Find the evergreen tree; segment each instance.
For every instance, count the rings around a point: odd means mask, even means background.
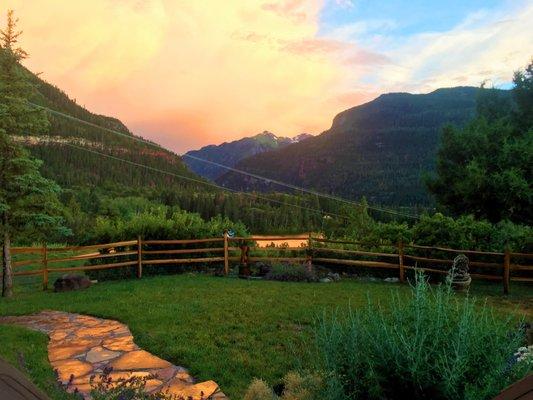
[[[10,247],[12,239],[24,234],[25,239],[37,238],[42,234],[51,234],[54,229],[61,229],[59,214],[60,206],[57,196],[59,188],[55,183],[44,178],[39,174],[40,161],[30,158],[26,150],[16,143],[16,137],[42,133],[48,126],[46,115],[30,106],[27,101],[32,92],[32,87],[19,64],[28,54],[17,46],[17,40],[21,33],[15,29],[17,21],[14,17],[13,12],[9,10],[6,29],[0,32],[1,45],[0,66],[0,230],[3,249],[2,266],[2,296],[8,297],[12,295],[12,272]]]
[[[533,83],[533,63],[523,72],[516,72],[514,80],[513,98],[514,102],[513,107],[497,107],[503,104],[500,98],[490,98],[491,92],[486,93],[478,108],[478,117],[463,130],[450,127],[444,129],[441,145],[437,159],[437,177],[428,181],[428,186],[440,205],[455,215],[469,214],[495,222],[507,219],[516,222],[529,224],[533,223],[533,189],[531,185],[533,178]]]

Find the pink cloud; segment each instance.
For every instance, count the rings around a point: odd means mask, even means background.
[[[266,3],[262,5],[262,9],[273,12],[281,17],[288,18],[295,22],[301,23],[306,21],[308,19],[308,15],[305,10],[305,6],[306,0],[282,0],[282,1]]]
[[[304,39],[299,41],[295,41],[287,43],[283,46],[283,49],[293,54],[303,55],[324,54],[328,54],[340,52],[348,49],[351,47],[347,43],[335,40],[327,39],[313,38],[311,39]]]
[[[393,61],[388,57],[384,55],[379,53],[361,49],[345,59],[345,63],[351,65],[380,65],[389,64]]]

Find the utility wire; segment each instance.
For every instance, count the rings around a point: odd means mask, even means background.
[[[163,170],[140,163],[118,157],[81,146],[76,145],[69,143],[61,143],[64,145],[80,150],[84,151],[107,158],[125,163],[131,165],[167,175],[216,188],[221,190],[239,194],[257,199],[261,199],[269,202],[276,203],[281,205],[290,206],[317,213],[327,216],[334,216],[342,219],[349,220],[350,217],[343,215],[312,208],[284,202],[274,199],[252,193],[242,192],[232,189],[223,187],[213,183]]]
[[[294,185],[251,173],[198,157],[187,154],[183,154],[180,156],[190,158],[195,160],[213,165],[241,174],[289,188],[295,190],[317,196],[322,197],[352,205],[360,208],[365,207],[356,202],[340,197],[319,192]],[[48,111],[53,114],[96,128],[101,129],[107,132],[119,135],[129,139],[161,149],[168,150],[157,144],[140,137],[110,129],[84,120],[65,113],[60,112],[31,102],[27,102],[32,106]],[[413,219],[419,219],[418,216],[379,207],[367,205],[366,208],[381,212]],[[219,189],[226,189],[228,188],[216,185]]]

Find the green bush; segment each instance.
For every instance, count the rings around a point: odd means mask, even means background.
[[[485,251],[502,251],[507,247],[515,251],[524,252],[533,251],[533,227],[518,225],[508,221],[503,221],[497,224],[493,224],[483,220],[477,220],[472,216],[463,216],[456,219],[438,213],[431,216],[425,215],[412,227],[412,239],[416,244],[443,246],[461,249],[473,249]]]
[[[208,221],[203,220],[199,215],[181,211],[170,212],[168,208],[161,207],[130,215],[126,219],[123,214],[112,217],[99,217],[91,233],[86,240],[88,244],[110,243],[122,241],[136,240],[139,235],[143,240],[169,240],[215,238],[222,238],[224,230],[234,230],[238,236],[247,236],[247,230],[241,223],[234,223],[219,216]],[[205,265],[197,264],[193,266],[177,265],[163,265],[150,265],[143,269],[143,275],[152,275],[174,273],[195,270],[193,269],[205,270]],[[136,267],[128,267],[115,269],[89,271],[88,275],[93,279],[102,280],[127,278],[135,276]],[[152,250],[189,249],[196,246],[190,244],[178,245],[157,245],[143,246],[143,251]],[[133,255],[128,258],[122,257],[112,257],[93,261],[93,264],[104,264],[136,260],[137,255]],[[187,254],[183,257],[209,257],[220,256],[220,253],[203,253],[191,255]],[[180,257],[175,255],[151,255],[159,259]],[[118,252],[125,251],[125,248],[114,248]],[[206,244],[200,244],[196,247],[205,248]]]
[[[238,236],[247,235],[246,229],[242,223],[235,223],[226,218],[216,217],[206,221],[196,214],[180,210],[173,211],[163,207],[134,214],[126,218],[120,216],[114,217],[98,217],[93,230],[86,240],[88,244],[113,242],[136,239],[139,235],[145,240],[155,239],[160,240],[193,239],[198,238],[221,237],[225,229],[232,229]]]
[[[270,280],[282,281],[299,282],[314,282],[318,280],[316,273],[312,270],[309,270],[305,265],[297,264],[281,263],[279,264],[273,264],[270,271],[266,274],[265,279]]]
[[[321,318],[316,326],[315,366],[327,376],[323,398],[331,400],[364,399],[387,399],[478,400],[489,399],[509,384],[524,376],[531,367],[522,362],[516,363],[513,355],[525,340],[524,335],[510,319],[504,320],[496,317],[486,305],[476,303],[468,297],[458,299],[449,287],[431,288],[420,275],[409,299],[396,294],[392,296],[389,304],[382,306],[369,303],[365,309],[354,311],[345,316],[335,315]]]
[[[412,242],[422,245],[448,247],[459,249],[470,249],[474,250],[503,252],[507,248],[516,252],[533,252],[533,227],[505,221],[493,224],[485,220],[479,220],[470,215],[456,218],[437,213],[432,215],[422,215],[418,221],[412,225],[405,223],[391,222],[385,223],[367,222],[365,226],[357,225],[351,229],[339,229],[332,231],[325,231],[327,237],[345,238],[349,240],[361,240],[365,242],[397,245],[400,240],[406,243]]]

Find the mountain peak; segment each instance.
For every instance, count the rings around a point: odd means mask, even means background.
[[[264,131],[254,136],[255,137],[266,137],[277,138],[277,135],[267,130],[264,130]]]
[[[311,137],[313,137],[313,135],[308,133],[302,133],[292,138],[292,142],[294,143],[298,143],[302,141]]]

